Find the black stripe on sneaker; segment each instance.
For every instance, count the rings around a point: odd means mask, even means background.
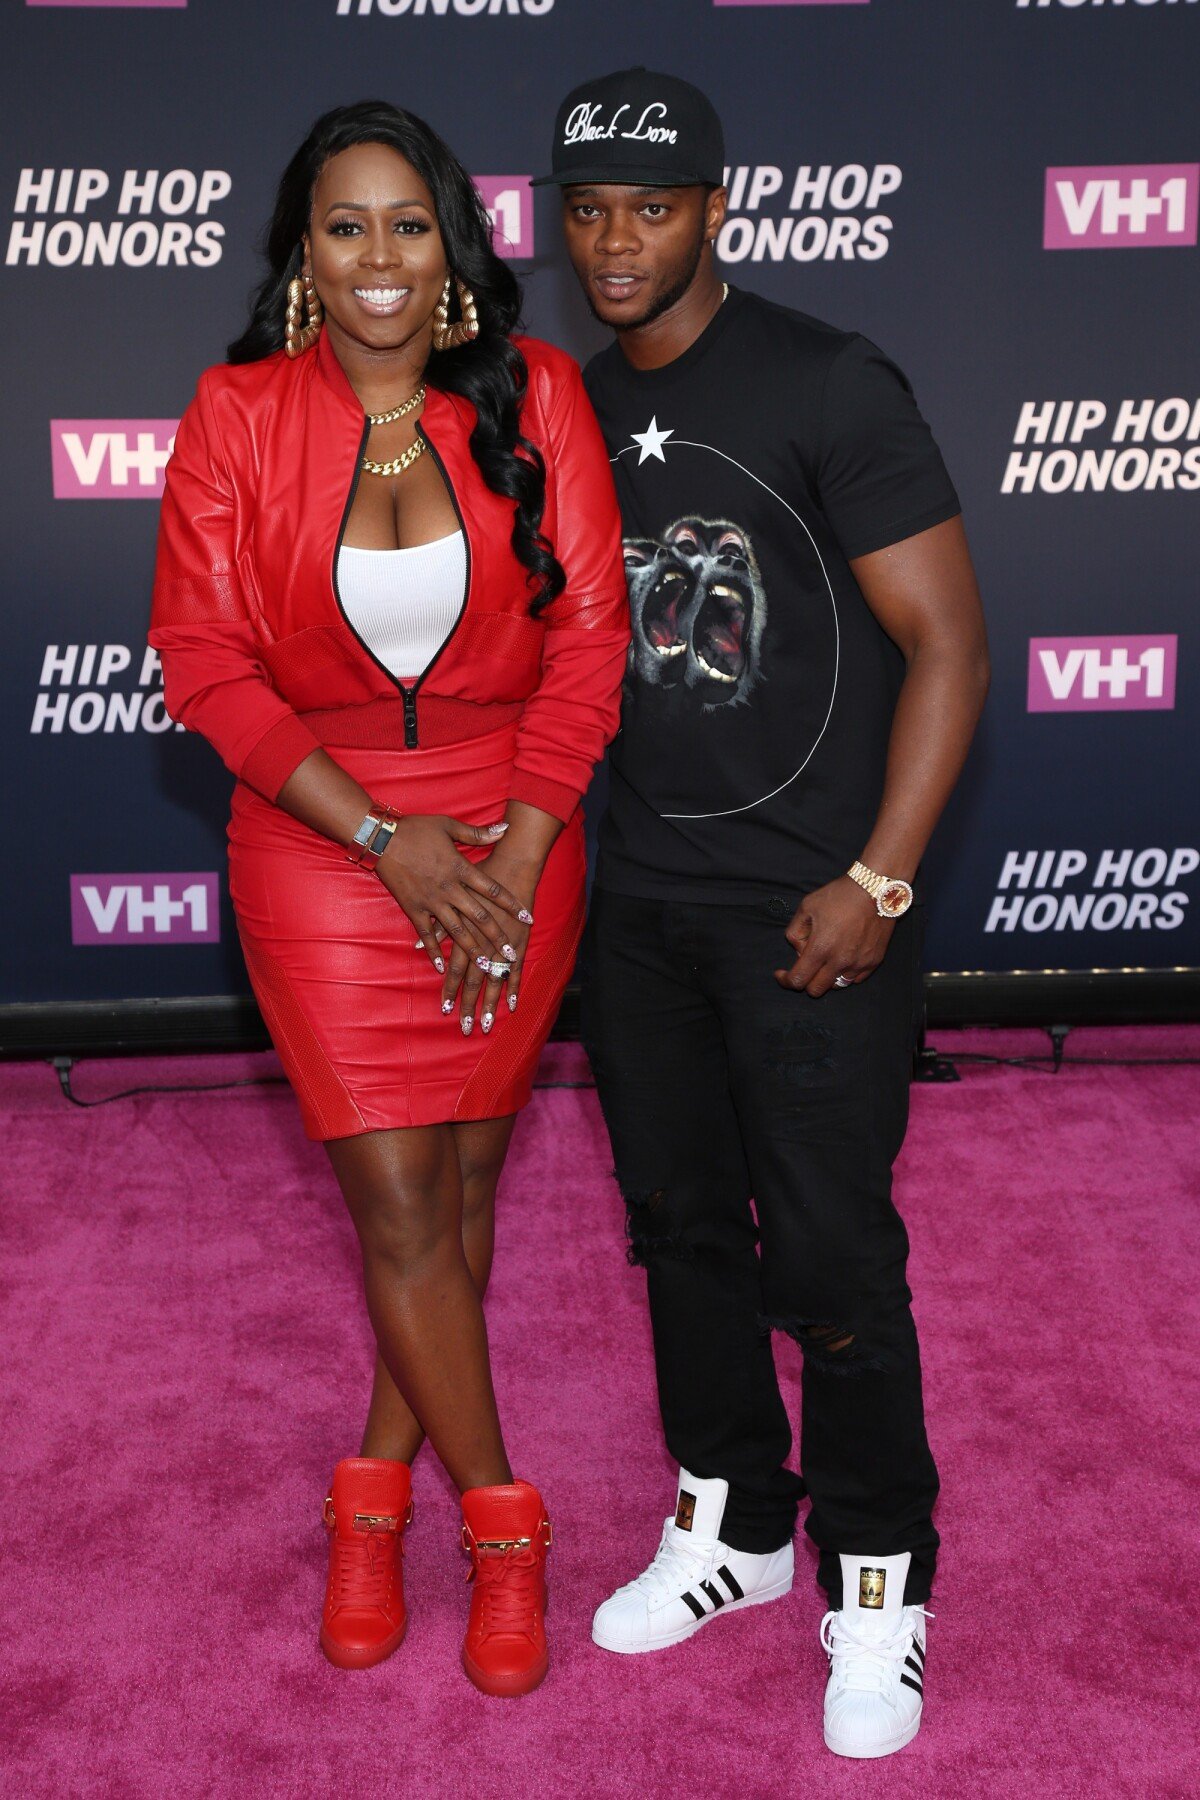
[[[732,1598],[736,1600],[744,1598],[744,1591],[732,1573],[725,1564],[717,1572],[717,1577],[724,1582],[729,1591]]]
[[[709,1581],[701,1581],[699,1585],[704,1593],[710,1598],[713,1603],[714,1611],[720,1609],[726,1602],[725,1597]]]
[[[920,1643],[914,1638],[911,1648],[920,1658],[922,1670],[924,1666],[926,1652]]]
[[[685,1592],[680,1596],[698,1620],[709,1616],[703,1604],[690,1592]]]
[[[923,1698],[922,1688],[919,1682],[915,1681],[906,1674],[901,1674],[900,1679],[901,1683],[908,1686],[915,1691]]]
[[[923,1672],[921,1666],[910,1656],[906,1657],[904,1666],[912,1670],[920,1681],[923,1676]]]

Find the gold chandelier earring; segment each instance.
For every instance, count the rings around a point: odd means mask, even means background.
[[[451,276],[448,272],[440,299],[434,313],[433,344],[436,350],[443,351],[463,346],[476,339],[479,329],[477,310],[473,293],[460,278],[455,278],[461,317],[452,325],[449,319],[451,288]]]
[[[288,298],[285,319],[285,352],[290,359],[295,359],[312,346],[319,335],[324,318],[324,311],[310,274],[306,272],[303,276],[290,281],[287,288]]]

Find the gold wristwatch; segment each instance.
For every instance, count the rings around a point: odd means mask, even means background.
[[[878,914],[885,919],[897,919],[909,910],[913,902],[913,888],[906,880],[878,874],[867,867],[860,861],[856,861],[847,872],[850,878],[867,892],[874,900]]]

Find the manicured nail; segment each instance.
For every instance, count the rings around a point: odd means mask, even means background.
[[[448,1015],[453,1011],[454,1003],[453,999],[444,999],[441,1008],[443,1015]]]
[[[526,908],[521,908],[517,914],[519,921],[527,925],[532,925],[534,921],[531,913]]]
[[[425,948],[424,941],[420,939],[418,939],[413,947],[417,950],[422,950]]]
[[[501,822],[486,826],[488,833],[494,836],[499,836],[508,830],[508,822]]]
[[[503,944],[502,949],[504,957],[511,961],[515,961],[517,957],[517,952],[511,945]]]
[[[473,1027],[473,1015],[464,1015],[460,1024],[464,1035],[470,1035]]]
[[[494,1021],[494,1015],[490,1012],[486,1012],[482,1015],[481,1022],[482,1031],[485,1034],[489,1033],[492,1028]]]
[[[434,957],[434,966],[437,972],[444,974],[445,970],[445,965],[443,959],[439,956]]]
[[[507,997],[507,1003],[511,1013],[516,1010],[518,996],[514,993],[510,993]]]
[[[490,971],[490,958],[480,955],[475,958],[476,965],[486,974]]]

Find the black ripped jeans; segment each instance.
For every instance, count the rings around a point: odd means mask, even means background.
[[[930,1518],[939,1483],[924,1428],[919,1356],[906,1279],[907,1233],[891,1199],[891,1167],[904,1138],[920,983],[921,908],[897,922],[884,962],[866,982],[815,999],[780,988],[771,972],[793,960],[784,932],[800,894],[735,905],[663,902],[594,890],[586,943],[583,1029],[627,1207],[630,1258],[646,1267],[661,1410],[671,1455],[696,1476],[730,1482],[721,1536],[732,1548],[765,1554],[789,1541],[804,1492],[812,1502],[806,1528],[820,1550],[819,1578],[835,1607],[841,1604],[839,1553],[913,1553],[905,1598],[914,1604],[929,1598],[938,1538]],[[771,1353],[770,1328],[784,1329],[803,1346],[801,1480],[784,1467],[792,1436]]]

